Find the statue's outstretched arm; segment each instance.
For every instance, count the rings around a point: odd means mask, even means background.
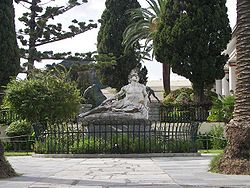
[[[101,106],[105,105],[115,100],[117,100],[121,97],[126,94],[126,92],[124,88],[125,87],[121,88],[121,90],[112,97],[109,98],[105,100],[101,103]]]
[[[115,94],[114,98],[117,99],[125,95],[126,93],[126,91],[124,87],[123,86],[119,92]]]

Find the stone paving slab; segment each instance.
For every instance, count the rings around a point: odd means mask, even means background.
[[[209,161],[211,160],[211,157],[206,157],[186,157],[164,158],[153,158],[152,160],[164,171],[179,185],[183,187],[210,187],[208,188],[217,187],[226,188],[235,187],[250,188],[250,176],[238,175],[226,175],[207,172],[208,168]]]
[[[241,176],[214,174],[207,172],[209,162],[212,157],[178,157],[146,158],[97,158],[71,159],[67,158],[59,159],[44,158],[24,157],[8,157],[8,159],[15,169],[22,176],[8,179],[0,180],[0,188],[121,188],[125,187],[132,188],[180,188],[182,187],[187,188],[196,187],[207,188],[218,187],[231,188],[235,187],[250,188],[250,176]]]

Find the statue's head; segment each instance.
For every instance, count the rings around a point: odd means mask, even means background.
[[[138,82],[139,80],[139,72],[138,68],[133,68],[135,69],[132,69],[128,77],[129,84],[130,83],[133,81]]]

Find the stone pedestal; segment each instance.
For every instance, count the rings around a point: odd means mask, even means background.
[[[109,137],[113,134],[114,135],[124,134],[128,135],[133,134],[131,135],[137,136],[141,134],[145,134],[145,132],[149,132],[151,127],[151,121],[150,121],[146,119],[134,119],[131,115],[122,113],[120,114],[110,115],[110,113],[101,113],[103,114],[95,115],[90,115],[86,117],[81,120],[83,124],[85,129],[89,135],[93,135],[99,137]]]
[[[152,103],[148,103],[149,111],[149,120],[154,121],[159,121],[160,119],[160,106],[162,105],[161,103],[153,102]]]

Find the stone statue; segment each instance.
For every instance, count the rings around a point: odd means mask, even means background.
[[[97,118],[98,115],[98,117],[102,116],[116,117],[120,118],[127,117],[130,119],[148,119],[147,97],[146,86],[142,84],[138,83],[139,79],[138,73],[136,69],[133,69],[130,74],[128,78],[129,80],[129,84],[122,87],[120,91],[113,97],[109,98],[105,100],[97,107],[87,112],[83,113],[79,115],[79,118],[86,118],[90,116]]]
[[[106,101],[106,98],[100,89],[101,88],[96,85],[97,84],[93,84],[90,86],[84,91],[83,96],[85,99],[87,104],[91,104],[93,108],[94,107],[99,106],[105,99]]]
[[[157,96],[155,94],[154,90],[148,86],[146,86],[146,90],[148,95],[148,97],[150,104],[152,102],[150,96],[153,95],[153,97],[159,102],[157,103],[161,103]]]

